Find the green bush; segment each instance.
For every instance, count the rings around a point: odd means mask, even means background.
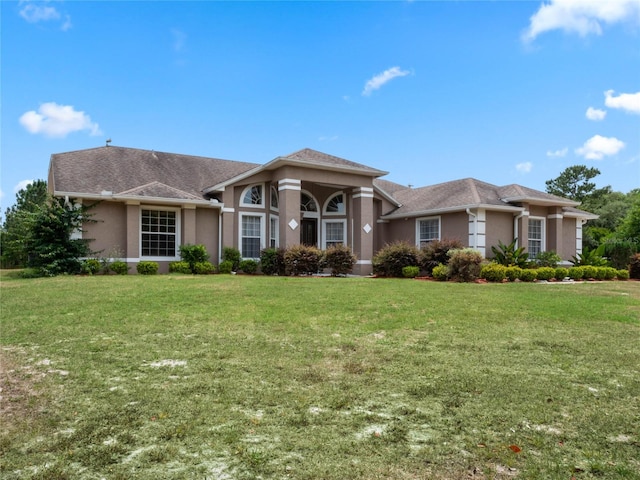
[[[434,240],[427,243],[421,248],[418,254],[418,265],[429,275],[431,275],[433,268],[440,264],[447,265],[450,258],[448,254],[449,250],[460,249],[464,247],[462,243],[458,240],[452,239],[444,239],[442,240]]]
[[[233,247],[223,247],[222,261],[228,261],[232,262],[232,270],[236,272],[239,268],[239,266],[241,259],[241,254],[239,250]]]
[[[629,278],[634,279],[640,279],[640,252],[631,256],[629,264]]]
[[[83,274],[94,275],[100,272],[102,268],[101,262],[97,259],[93,258],[82,260],[81,271]]]
[[[174,261],[176,262],[171,262],[169,265],[169,273],[191,274],[192,272],[190,265],[185,261]]]
[[[575,280],[579,280],[583,278],[584,276],[584,272],[583,267],[579,266],[569,267],[567,275],[570,279]]]
[[[634,254],[637,253],[640,247],[640,242],[629,239],[618,239],[613,238],[605,240],[597,249],[596,252],[601,255],[607,258],[611,266],[617,269],[623,269],[628,266],[630,257]]]
[[[219,265],[218,270],[220,274],[231,274],[233,270],[233,262],[229,260],[224,260],[226,261],[222,261]]]
[[[606,266],[608,261],[596,252],[596,250],[585,250],[585,251],[574,256],[572,258],[570,261],[573,265],[578,266]]]
[[[326,268],[331,269],[331,273],[333,276],[346,275],[352,272],[353,268],[357,260],[350,247],[340,244],[329,247],[324,254],[324,261]]]
[[[301,244],[289,247],[285,252],[284,258],[285,262],[286,273],[290,275],[308,275],[317,273],[320,268],[322,257],[322,253],[318,248]]]
[[[386,277],[403,277],[402,269],[407,266],[418,266],[418,250],[415,246],[405,242],[395,242],[386,245],[375,254],[372,261],[374,274]]]
[[[616,278],[619,280],[628,280],[629,278],[629,271],[626,269],[620,269],[616,271]]]
[[[191,268],[192,273],[193,272],[195,264],[201,262],[205,262],[209,260],[209,255],[206,250],[205,246],[201,244],[194,245],[190,244],[186,244],[184,245],[180,245],[179,248],[181,260],[187,262]]]
[[[516,280],[519,280],[523,269],[520,267],[514,265],[512,266],[508,266],[505,273],[508,280],[512,282]]]
[[[545,280],[547,281],[552,279],[556,277],[555,276],[556,269],[552,267],[548,266],[546,267],[541,267],[536,270],[537,280]]]
[[[413,278],[417,277],[420,272],[420,268],[416,266],[407,266],[402,268],[403,277],[408,278]]]
[[[612,280],[616,277],[617,273],[617,269],[616,269],[612,267],[599,267],[598,277],[596,278],[603,280]]]
[[[493,260],[497,263],[504,265],[508,267],[513,266],[517,266],[521,268],[525,268],[528,261],[528,253],[525,252],[523,247],[516,248],[517,239],[514,239],[508,246],[499,241],[497,247],[492,245],[491,249],[494,256]]]
[[[449,268],[449,277],[456,281],[463,282],[471,282],[479,278],[482,266],[483,256],[476,250],[468,248],[469,249],[453,250],[449,252],[450,258],[448,266]]]
[[[448,279],[449,275],[449,268],[447,265],[441,264],[433,268],[432,273],[433,278],[439,281],[444,281]]]
[[[261,270],[264,275],[278,275],[282,276],[286,274],[284,258],[285,250],[282,248],[266,248],[261,251],[260,260]]]
[[[141,261],[136,265],[136,269],[138,274],[145,275],[154,275],[158,273],[159,266],[157,262],[151,261]]]
[[[35,268],[25,268],[20,271],[19,276],[21,278],[26,279],[39,278],[43,276],[43,275],[40,270],[39,270]]]
[[[252,259],[245,259],[240,261],[239,266],[239,270],[246,274],[254,274],[257,272],[258,268],[258,262]]]
[[[503,265],[493,262],[482,266],[480,274],[481,278],[485,279],[491,282],[502,282],[506,277],[506,273],[507,267]]]
[[[561,281],[565,279],[568,275],[568,269],[563,267],[557,267],[555,270],[554,277],[557,281]]]
[[[591,265],[584,265],[582,266],[583,272],[583,279],[587,280],[592,279],[596,279],[597,273],[597,269],[595,266]]]
[[[216,270],[214,265],[208,261],[202,261],[196,262],[193,266],[193,273],[201,275],[214,274]]]
[[[550,267],[555,268],[562,260],[560,256],[553,250],[548,250],[550,251],[546,251],[538,253],[535,259],[536,264],[541,267]]]
[[[130,267],[128,266],[126,262],[122,261],[114,261],[109,265],[109,269],[113,272],[119,275],[125,275],[127,274]]]
[[[533,269],[523,269],[520,276],[520,280],[523,282],[532,282],[536,280],[537,278],[537,271]]]

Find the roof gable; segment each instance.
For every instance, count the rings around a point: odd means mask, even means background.
[[[185,191],[180,190],[159,182],[155,181],[148,184],[137,187],[129,190],[116,193],[116,196],[131,197],[133,196],[159,198],[176,199],[182,199],[201,200],[203,196],[197,196]]]

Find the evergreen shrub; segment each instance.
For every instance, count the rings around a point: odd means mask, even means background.
[[[420,272],[420,268],[417,266],[405,266],[407,267],[403,267],[402,271],[403,273],[403,277],[408,278],[413,278],[417,277]]]
[[[324,253],[324,263],[327,268],[331,269],[331,273],[333,276],[346,275],[352,272],[354,266],[357,260],[350,247],[340,244],[329,247]]]
[[[547,281],[552,279],[555,278],[555,272],[556,272],[555,268],[548,266],[550,267],[541,267],[535,270],[536,272],[536,279],[539,280],[545,280]]]
[[[157,262],[151,261],[141,261],[136,265],[136,269],[138,274],[145,275],[154,275],[158,273],[159,266]]]
[[[372,261],[373,267],[373,273],[380,276],[389,277],[403,277],[402,269],[407,266],[418,266],[418,257],[419,251],[415,246],[405,242],[394,242],[383,247],[375,254]]]
[[[507,267],[503,265],[493,262],[485,265],[481,267],[480,277],[490,282],[502,282],[506,277],[506,273]]]
[[[215,266],[211,262],[207,261],[196,262],[193,266],[192,271],[193,273],[201,275],[214,274],[216,270]]]
[[[130,267],[128,266],[126,262],[118,260],[113,262],[109,265],[109,269],[113,272],[119,275],[125,275],[127,274]]]
[[[483,256],[476,250],[469,248],[465,249],[457,250],[452,250],[449,252],[450,258],[448,266],[449,268],[449,277],[456,281],[463,282],[471,282],[479,278],[482,266]]]
[[[536,280],[537,278],[537,271],[534,269],[523,269],[520,276],[520,280],[523,282],[532,282]]]
[[[174,261],[176,262],[171,262],[169,265],[169,273],[191,274],[192,272],[190,265],[185,261]]]
[[[252,259],[245,259],[240,261],[239,266],[239,270],[246,274],[255,274],[257,271],[259,266],[258,262]]]
[[[317,273],[320,269],[322,258],[322,253],[318,248],[301,244],[289,247],[285,252],[284,259],[285,263],[286,273],[290,275],[309,275]]]
[[[261,270],[264,275],[278,275],[282,276],[286,274],[286,271],[284,258],[285,250],[282,248],[274,248],[272,247],[261,250],[260,260]]]

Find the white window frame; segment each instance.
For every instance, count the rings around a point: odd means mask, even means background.
[[[343,191],[339,191],[328,197],[324,204],[322,209],[323,215],[332,216],[345,216],[347,208],[346,205],[346,199],[347,201],[346,195]],[[339,212],[328,212],[327,209],[330,202],[336,197],[342,195],[342,199],[343,211]]]
[[[441,220],[441,216],[432,216],[428,217],[422,217],[416,219],[416,246],[420,249],[423,245],[436,240],[440,240],[442,235]],[[421,236],[421,230],[420,226],[422,221],[437,221],[438,227],[438,233],[437,238],[433,238],[426,240],[422,240],[420,234]]]
[[[322,249],[325,250],[327,249],[327,224],[332,223],[338,223],[342,224],[343,230],[343,241],[339,242],[346,246],[347,244],[347,219],[330,219],[322,219]],[[334,243],[333,241],[330,243]]]
[[[304,210],[300,209],[304,218],[319,218],[319,204],[317,200],[314,195],[309,192],[305,190],[301,190],[301,195],[300,208],[302,205],[302,196],[303,194],[309,197],[315,204],[316,210],[314,211],[308,210]]]
[[[243,259],[250,259],[259,260],[259,252],[265,248],[266,225],[265,224],[266,220],[266,216],[264,213],[252,212],[239,212],[238,238],[239,248]],[[258,253],[258,257],[245,257],[243,254],[243,248],[242,244],[243,238],[243,223],[244,217],[260,217],[260,245]]]
[[[279,211],[279,194],[277,189],[275,186],[271,185],[270,190],[270,196],[269,201],[270,205],[270,209],[274,211]],[[272,201],[274,194],[277,202],[277,206],[276,204],[275,207]]]
[[[275,215],[270,215],[270,223],[269,246],[272,248],[279,248],[279,216]],[[275,244],[273,247],[271,244],[273,240]],[[275,222],[275,228],[273,227]]]
[[[139,211],[139,259],[147,261],[175,261],[180,259],[179,251],[179,247],[181,244],[181,208],[159,206],[141,205]],[[175,251],[174,256],[149,256],[143,255],[143,233],[155,233],[153,232],[143,232],[142,227],[142,216],[144,210],[150,210],[170,212],[174,212],[176,221],[174,238],[175,236]]]
[[[265,204],[265,183],[257,183],[248,186],[243,190],[240,199],[240,206],[244,207],[253,208],[264,208]],[[245,200],[246,195],[255,187],[260,187],[261,191],[261,204],[246,203]]]
[[[527,251],[529,254],[530,259],[535,259],[538,253],[541,253],[545,251],[546,241],[546,217],[531,216],[528,218],[527,239]],[[539,221],[541,226],[540,238],[531,238],[531,221]],[[531,242],[540,242],[540,248],[539,252],[535,254],[531,255]]]

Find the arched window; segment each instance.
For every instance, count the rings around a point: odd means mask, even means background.
[[[241,200],[241,204],[245,206],[264,206],[263,189],[263,185],[259,184],[248,187],[243,193]]]
[[[301,192],[301,201],[300,210],[304,212],[317,212],[318,210],[317,205],[315,201],[312,196],[304,192]]]
[[[345,209],[344,196],[342,192],[336,194],[329,198],[325,205],[325,213],[332,214],[336,215],[345,213]]]
[[[278,210],[279,206],[279,199],[277,190],[273,185],[270,190],[270,206],[272,210]]]

